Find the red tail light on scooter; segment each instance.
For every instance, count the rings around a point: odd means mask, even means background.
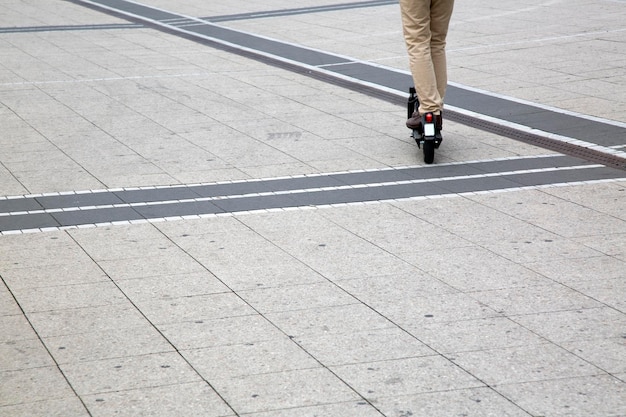
[[[434,113],[431,112],[424,114],[423,118],[424,122],[424,136],[429,137],[434,137],[435,135],[435,118]]]

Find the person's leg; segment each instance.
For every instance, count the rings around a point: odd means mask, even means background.
[[[423,114],[427,112],[439,112],[443,106],[443,102],[438,90],[435,68],[431,56],[431,0],[400,0],[401,12],[404,36],[408,52],[410,68],[412,73],[415,88],[420,102],[419,113]]]
[[[431,54],[437,85],[438,92],[443,102],[445,95],[447,84],[447,64],[445,48],[449,24],[453,9],[454,0],[432,0],[431,5],[431,22],[430,26],[431,32]]]

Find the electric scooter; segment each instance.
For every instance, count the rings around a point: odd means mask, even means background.
[[[424,157],[424,162],[431,165],[434,161],[434,157],[435,149],[439,148],[442,141],[441,133],[436,131],[436,117],[431,111],[422,115],[422,123],[416,129],[412,129],[412,133],[411,135],[415,140],[419,148],[423,149]],[[408,118],[411,118],[414,112],[418,110],[419,104],[419,100],[417,96],[415,88],[411,87],[409,91],[409,95],[407,107]]]

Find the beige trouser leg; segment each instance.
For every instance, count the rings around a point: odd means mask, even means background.
[[[403,30],[409,56],[409,62],[417,94],[420,101],[419,113],[434,112],[438,115],[442,109],[447,83],[447,66],[445,50],[447,32],[455,0],[400,0]]]

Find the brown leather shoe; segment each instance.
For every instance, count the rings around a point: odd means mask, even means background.
[[[422,119],[418,112],[417,111],[413,113],[411,118],[409,118],[406,122],[406,126],[410,129],[416,129],[420,131],[422,130]]]

